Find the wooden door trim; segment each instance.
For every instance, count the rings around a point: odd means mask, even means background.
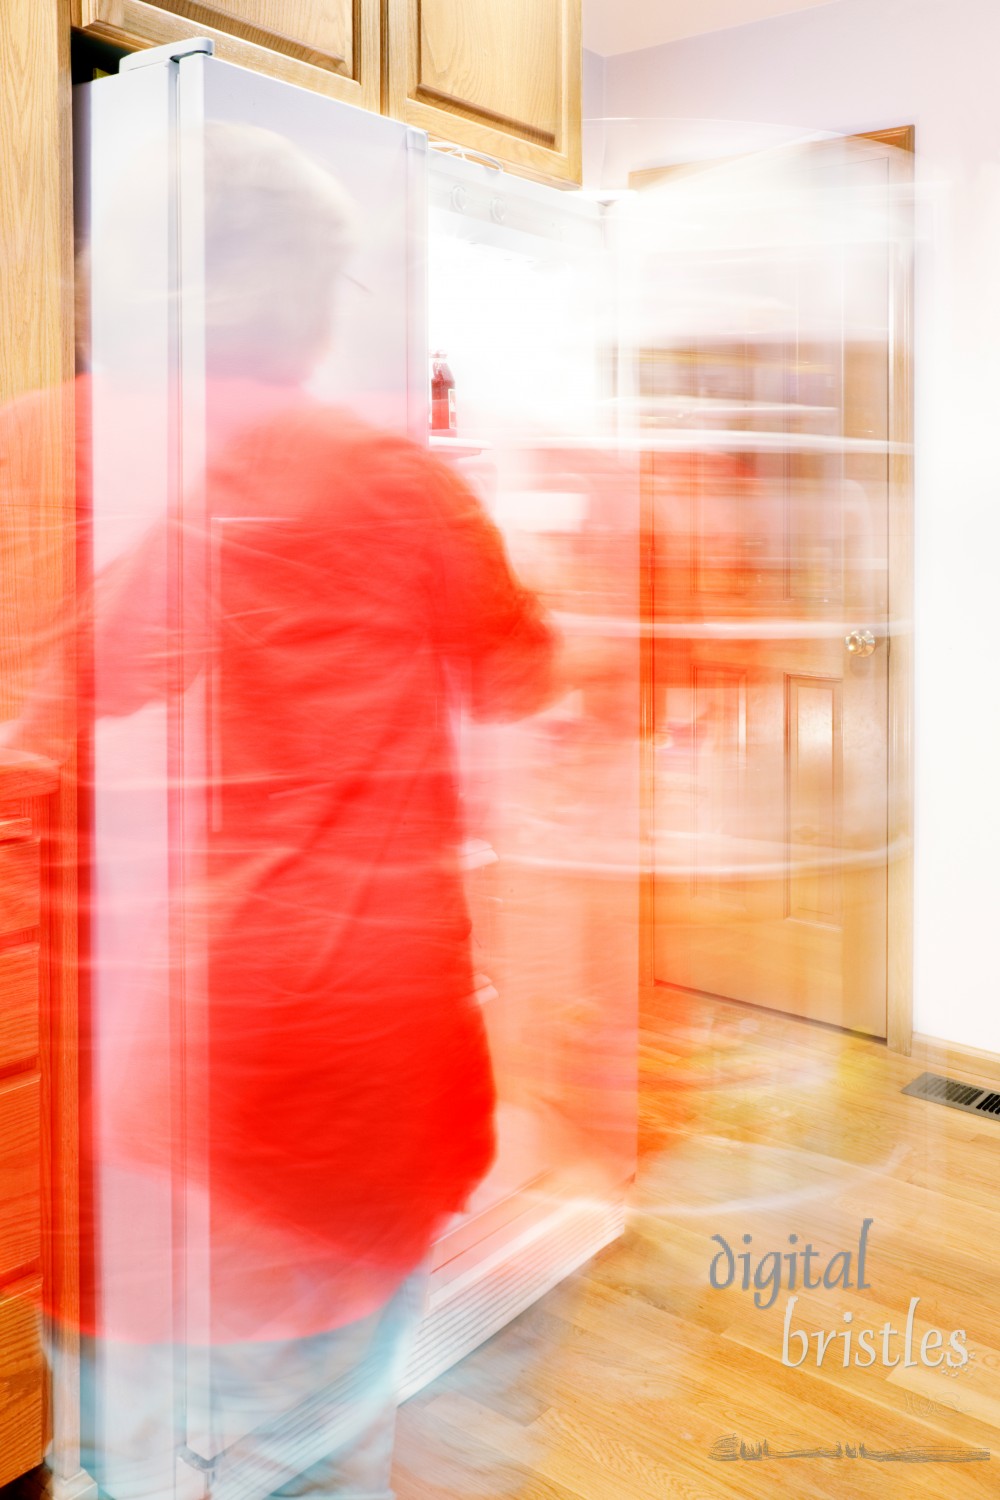
[[[890,1051],[909,1056],[913,1046],[913,745],[914,703],[913,613],[914,583],[913,462],[913,293],[911,231],[893,260],[890,295],[893,358],[890,369],[889,441],[900,446],[890,459],[888,524],[889,618],[892,630],[888,643],[887,846],[886,1045]],[[640,744],[642,823],[642,866],[640,900],[640,985],[649,991],[654,985],[655,921],[653,827],[653,753],[652,638],[645,630],[641,655]],[[651,618],[653,564],[652,541],[652,493],[648,457],[643,460],[640,512],[640,609],[643,622]],[[862,133],[856,137],[894,148],[889,167],[902,189],[913,181],[915,127],[904,126]],[[690,164],[674,164],[630,173],[629,186],[640,190],[686,172],[710,169],[720,163],[712,160]],[[912,203],[906,205],[908,227],[912,232]]]
[[[639,590],[640,643],[639,664],[640,698],[640,792],[639,965],[640,996],[651,993],[656,986],[655,971],[655,848],[654,831],[655,755],[654,751],[655,703],[653,688],[654,638],[652,630],[645,627],[653,621],[654,596],[654,557],[653,460],[651,452],[643,451],[640,458],[639,493],[639,551],[640,567]]]
[[[889,862],[887,898],[887,1048],[908,1056],[913,1046],[913,778],[914,674],[913,635],[914,567],[913,464],[913,347],[912,200],[906,204],[907,232],[892,259],[890,307],[893,326],[889,405],[889,438],[897,447],[890,460],[888,536],[888,614],[892,630],[889,641],[887,781]],[[915,148],[915,127],[907,126],[867,134],[868,139],[894,148],[889,170],[901,190],[912,186]]]

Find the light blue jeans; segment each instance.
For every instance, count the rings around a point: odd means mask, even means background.
[[[81,1389],[84,1413],[97,1410],[92,1432],[85,1434],[82,1465],[114,1500],[190,1500],[207,1495],[213,1500],[294,1500],[315,1495],[346,1500],[393,1500],[390,1484],[397,1393],[422,1312],[427,1278],[423,1270],[410,1276],[383,1307],[367,1318],[328,1333],[302,1339],[236,1343],[205,1350],[182,1351],[171,1345],[135,1345],[85,1338],[81,1348]],[[193,1431],[212,1431],[213,1439],[187,1442]]]

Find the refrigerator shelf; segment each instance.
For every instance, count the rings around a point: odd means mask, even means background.
[[[454,457],[476,456],[492,448],[493,444],[489,440],[431,434],[429,438],[429,446],[434,450],[444,452]]]

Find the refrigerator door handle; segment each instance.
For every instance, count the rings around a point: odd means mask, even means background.
[[[201,37],[182,39],[156,47],[139,49],[123,58],[119,64],[119,72],[135,71],[141,68],[172,62],[179,62],[183,57],[195,54],[214,56],[214,42],[211,38]]]

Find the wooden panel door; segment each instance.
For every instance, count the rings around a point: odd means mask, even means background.
[[[374,111],[380,108],[380,0],[74,0],[76,24],[94,35],[123,46],[156,45],[194,36],[208,36],[214,40],[216,56]]]
[[[581,180],[580,101],[581,74],[580,0],[428,0],[388,0],[388,23],[385,41],[388,85],[387,112],[427,131],[430,135],[506,162],[529,174],[569,182]]]
[[[648,404],[663,423],[647,462],[651,556],[655,980],[885,1036],[888,861],[889,510],[893,475],[895,374],[899,359],[891,182],[894,151],[879,143],[854,144],[792,167],[781,214],[788,225],[800,213],[791,250],[761,236],[761,198],[753,192],[755,227],[739,244],[707,245],[695,281],[710,277],[716,305],[728,297],[727,329],[648,350],[643,377]],[[733,167],[714,187],[722,195],[746,187]]]

